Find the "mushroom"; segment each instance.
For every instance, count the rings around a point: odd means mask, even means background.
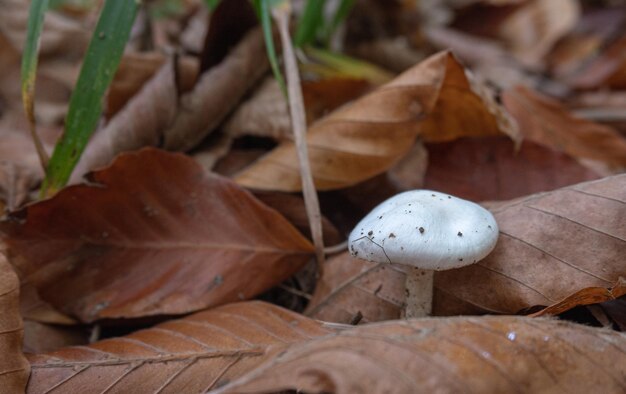
[[[442,193],[428,190],[415,190],[401,193],[381,203],[360,221],[349,236],[349,251],[355,257],[374,262],[398,264],[408,266],[405,294],[406,298],[404,314],[406,318],[426,316],[431,313],[432,307],[434,271],[439,271],[463,267],[478,262],[489,254],[495,247],[499,232],[496,221],[490,212],[475,203]]]

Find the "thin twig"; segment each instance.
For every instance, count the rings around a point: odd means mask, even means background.
[[[306,140],[306,119],[297,62],[291,40],[289,29],[289,21],[291,10],[289,2],[284,2],[283,4],[273,9],[272,14],[278,26],[281,39],[288,89],[288,95],[291,118],[300,168],[305,205],[308,217],[318,265],[318,276],[321,277],[325,258],[322,233],[321,214],[317,194],[311,173]]]

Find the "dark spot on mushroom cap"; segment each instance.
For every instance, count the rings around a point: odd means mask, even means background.
[[[382,215],[378,217],[378,219],[382,219],[384,217]]]
[[[425,231],[426,230],[422,227],[419,227],[419,231],[422,235]]]
[[[374,233],[373,232],[371,229],[368,233],[368,236],[370,236]]]
[[[389,236],[389,238],[396,238],[395,234],[394,233],[390,233]]]
[[[457,234],[460,238],[461,237],[463,236],[462,232],[459,231]]]
[[[453,198],[451,196],[447,196],[449,200],[450,199]]]
[[[488,225],[488,228],[491,229],[492,229],[492,226]]]
[[[436,197],[436,195],[435,194],[431,194],[432,197]]]
[[[457,260],[462,261],[463,261],[463,258],[460,258]]]

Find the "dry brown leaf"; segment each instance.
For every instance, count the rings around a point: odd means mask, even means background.
[[[253,135],[273,138],[277,140],[287,139],[292,137],[291,126],[291,122],[286,100],[277,82],[274,77],[268,77],[254,93],[252,97],[240,105],[229,120],[223,125],[223,131],[228,134],[235,137],[246,135]]]
[[[0,254],[0,355],[0,392],[5,393],[19,393],[24,392],[29,374],[29,367],[28,362],[22,353],[23,328],[23,323],[19,311],[19,282],[10,265],[2,254]]]
[[[595,287],[611,288],[621,276],[626,276],[624,261],[626,254],[626,175],[618,175],[512,201],[492,210],[500,228],[500,236],[496,248],[486,259],[465,268],[436,273],[434,311],[441,315],[475,313],[479,312],[514,313],[532,306],[554,304],[586,288]]]
[[[623,27],[626,20],[625,6],[610,7],[591,7],[585,10],[579,22],[572,31],[557,43],[547,57],[547,61],[550,66],[550,72],[552,76],[565,81],[570,80],[579,73],[592,68],[594,63],[603,63],[608,67],[603,71],[611,74],[614,64],[610,59],[618,54],[616,50],[618,45],[612,50],[611,48],[623,33]],[[611,56],[605,56],[612,52]],[[596,61],[605,58],[599,62]]]
[[[553,320],[516,317],[459,317],[443,319],[425,319],[389,322],[354,328],[303,343],[293,345],[258,368],[215,392],[220,393],[261,393],[293,390],[310,393],[330,392],[339,394],[350,393],[463,393],[467,392],[486,393],[587,393],[591,392],[620,393],[626,391],[626,334]]]
[[[626,139],[609,127],[575,117],[565,108],[556,101],[522,86],[504,92],[503,97],[504,105],[520,125],[520,131],[526,139],[568,154],[573,157],[581,159],[590,159],[604,162],[615,170],[626,167]]]
[[[367,95],[337,110],[310,127],[307,136],[308,148],[314,180],[319,190],[342,188],[363,181],[387,170],[409,151],[418,135],[427,141],[446,141],[465,136],[499,135],[505,133],[515,137],[517,130],[504,111],[492,101],[481,87],[471,82],[464,69],[449,52],[440,52]],[[285,142],[234,178],[237,182],[247,187],[266,190],[299,191],[301,187],[298,162],[294,143]]]
[[[541,83],[544,88],[546,84],[545,78],[540,78],[526,71],[521,63],[508,52],[502,44],[494,39],[468,34],[464,32],[444,27],[428,28],[425,33],[430,44],[437,48],[450,50],[464,62],[469,65],[479,81],[484,81],[490,85],[496,86],[500,89],[507,88],[520,84],[534,87]]]
[[[483,2],[461,13],[454,23],[455,28],[474,34],[500,39],[513,55],[527,66],[541,68],[547,55],[557,41],[571,31],[579,20],[581,12],[581,7],[578,1],[566,0],[526,0],[514,2],[518,4],[488,4]]]
[[[620,277],[617,283],[612,288],[594,287],[586,288],[574,294],[559,302],[532,314],[534,316],[557,315],[581,305],[590,305],[618,299],[620,297],[626,295],[626,278]]]
[[[180,108],[173,122],[164,132],[164,147],[169,150],[176,150],[185,151],[191,149],[219,125],[238,103],[252,86],[265,74],[269,67],[261,30],[256,28],[246,34],[240,42],[222,62],[205,72],[200,78],[193,90],[180,98]]]
[[[354,320],[356,316],[362,316],[361,321],[365,323],[398,319],[403,306],[405,295],[404,291],[405,275],[404,268],[400,266],[370,262],[352,257],[349,253],[345,252],[326,261],[324,266],[323,275],[318,282],[315,291],[306,311],[307,316],[320,320],[348,324]]]
[[[537,65],[542,64],[545,56],[558,40],[573,29],[580,17],[581,9],[579,1],[563,0],[529,0],[522,4],[514,13],[504,20],[498,31],[498,36],[506,42],[514,54],[523,62],[530,65]]]
[[[122,155],[109,167],[91,174],[90,184],[68,187],[52,198],[27,207],[0,224],[8,249],[8,254],[22,280],[34,284],[42,298],[61,310],[87,322],[101,318],[132,317],[149,315],[182,313],[253,296],[284,280],[298,270],[310,257],[313,246],[279,214],[230,181],[204,171],[192,158],[148,148],[136,153]]]
[[[111,118],[124,107],[125,104],[137,93],[141,90],[142,86],[152,78],[165,63],[169,61],[163,54],[156,52],[132,52],[124,55],[108,90],[105,117]],[[198,76],[199,65],[196,58],[187,56],[178,59],[177,68],[177,87],[180,92],[186,92],[192,89]],[[176,90],[168,92],[170,95],[178,93]],[[142,116],[148,116],[143,113]]]
[[[46,354],[29,356],[32,372],[28,387],[28,393],[114,392],[119,393],[202,393],[222,385],[244,374],[274,355],[287,345],[310,340],[334,332],[320,323],[273,305],[257,301],[233,304],[198,313],[182,319],[169,321],[152,328],[136,332],[127,336],[105,340],[86,346],[69,348]]]
[[[429,152],[421,141],[417,141],[411,150],[393,167],[388,172],[388,176],[390,180],[402,190],[418,189],[423,188],[426,172],[429,166]]]
[[[448,143],[428,145],[429,161],[423,188],[436,190],[474,201],[497,200],[506,200],[544,191],[548,191],[574,184],[599,178],[600,176],[567,155],[526,140],[517,152],[511,141],[503,137],[491,137],[487,138],[463,139]]]
[[[583,89],[596,89],[602,87],[616,89],[626,89],[626,36],[624,36],[614,42],[601,54],[582,70],[569,78],[568,81],[574,88]]]

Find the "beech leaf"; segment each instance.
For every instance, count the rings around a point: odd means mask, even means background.
[[[141,330],[124,337],[108,339],[87,346],[71,347],[44,354],[29,356],[32,372],[28,387],[28,393],[58,392],[73,393],[86,392],[149,393],[203,393],[241,376],[275,354],[289,344],[305,341],[334,332],[322,324],[276,306],[257,301],[253,302],[231,304],[176,320],[166,322],[149,329]]]
[[[548,393],[560,392],[577,393],[597,392],[618,393],[626,391],[626,335],[622,333],[551,320],[520,317],[487,317],[460,317],[441,319],[432,318],[380,323],[346,330],[304,343],[297,343],[251,372],[215,392],[220,393],[264,393],[294,391],[311,393],[417,393],[450,392],[502,393],[508,392],[529,393],[537,392]]]
[[[574,293],[589,287],[611,288],[620,277],[626,275],[626,267],[623,261],[626,251],[626,175],[619,175],[576,185],[551,192],[520,198],[491,209],[500,228],[500,237],[494,251],[482,261],[461,269],[438,272],[435,276],[435,311],[443,315],[478,312],[515,313],[528,307],[540,305],[547,306],[561,301]]]
[[[506,200],[544,191],[549,191],[574,184],[599,178],[599,174],[584,166],[568,155],[550,148],[527,140],[522,143],[519,150],[516,150],[514,144],[505,137],[489,137],[485,138],[460,139],[452,142],[437,144],[428,144],[429,161],[423,186],[426,189],[436,190],[474,201],[499,200]]]
[[[42,298],[61,310],[86,322],[102,318],[137,317],[146,315],[183,313],[254,296],[287,278],[298,270],[311,257],[312,245],[277,212],[267,207],[231,181],[205,171],[192,159],[182,155],[147,148],[138,152],[120,155],[111,166],[90,175],[90,184],[67,187],[53,198],[29,206],[0,223],[0,230],[8,247],[8,255],[23,281],[34,284]]]

